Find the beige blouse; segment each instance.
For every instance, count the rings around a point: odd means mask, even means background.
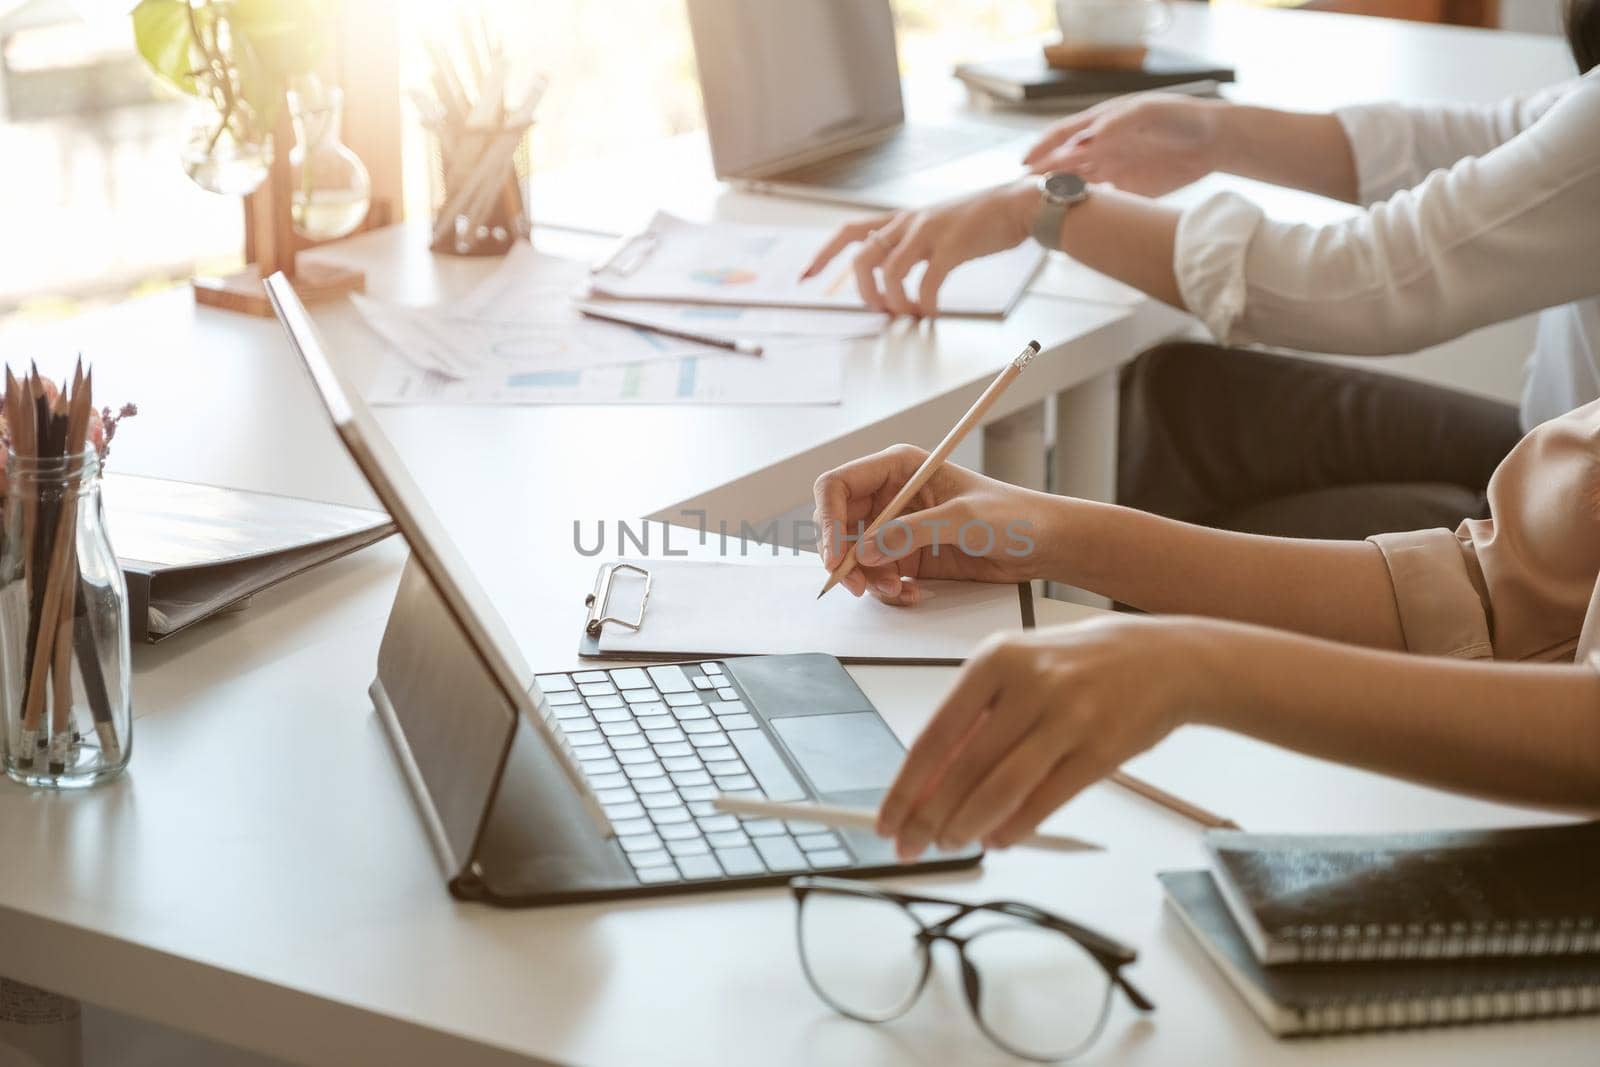
[[[1600,409],[1599,400],[1537,426],[1510,453],[1495,472],[1488,489],[1491,519],[1464,521],[1454,533],[1441,529],[1379,535],[1369,539],[1381,550],[1390,573],[1406,648],[1418,653],[1504,660],[1571,661],[1581,646],[1584,659],[1600,654]]]

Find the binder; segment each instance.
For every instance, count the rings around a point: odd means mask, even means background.
[[[599,566],[592,591],[584,597],[585,617],[578,647],[579,656],[588,659],[619,659],[646,661],[713,658],[747,654],[781,654],[796,650],[776,640],[770,648],[675,648],[667,651],[644,648],[610,649],[602,647],[602,638],[613,628],[639,634],[650,619],[652,599],[672,595],[660,586],[673,567],[690,561],[674,561],[609,562]],[[848,649],[807,648],[803,651],[831,651],[841,662],[863,664],[957,665],[965,661],[965,655],[854,654]],[[1013,589],[1015,597],[1015,629],[1024,630],[1035,626],[1032,586],[1027,581],[1006,587],[967,582],[933,582],[928,585],[994,590]],[[820,569],[785,565],[781,570],[800,572],[820,586],[824,576]],[[703,563],[691,565],[734,568],[772,574],[772,569],[760,565]],[[636,604],[618,598],[618,589],[625,584],[638,589]],[[829,596],[849,598],[849,594],[840,589]]]

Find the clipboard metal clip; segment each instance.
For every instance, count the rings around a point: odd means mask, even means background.
[[[637,632],[642,626],[651,590],[652,574],[645,568],[627,563],[614,563],[603,566],[598,573],[594,590],[586,596],[585,604],[589,611],[584,631],[590,636],[598,638],[605,624],[613,623]],[[612,588],[613,578],[620,570],[644,576],[644,585],[636,618],[630,620],[609,614],[609,602]]]
[[[608,256],[591,268],[591,275],[609,274],[618,277],[627,277],[633,274],[654,251],[659,240],[657,233],[652,230],[646,230],[630,236],[623,238]]]

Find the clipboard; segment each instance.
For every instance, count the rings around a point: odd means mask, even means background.
[[[780,654],[794,650],[790,647],[756,648],[676,648],[668,652],[643,648],[602,648],[602,636],[611,631],[641,632],[650,619],[652,601],[670,595],[659,584],[668,569],[660,564],[618,561],[600,565],[591,591],[584,597],[585,616],[578,644],[578,655],[584,659],[654,662],[690,659],[726,658],[731,656]],[[950,655],[853,655],[846,649],[809,649],[805,651],[829,651],[842,662],[858,664],[889,664],[939,666],[961,665],[967,657]],[[1027,631],[1035,627],[1035,610],[1031,583],[1023,582],[1007,587],[965,582],[953,583],[991,596],[1003,589],[1014,590],[1015,621],[1006,626]],[[820,582],[820,574],[810,568],[785,566],[780,569],[802,573],[808,581]],[[760,565],[722,563],[708,565],[739,569]],[[632,599],[625,601],[618,597],[619,588],[632,589]],[[889,611],[917,609],[884,608]],[[691,561],[670,561],[674,565]],[[842,592],[831,595],[849,597]]]

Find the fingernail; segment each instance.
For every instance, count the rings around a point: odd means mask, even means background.
[[[876,580],[874,584],[878,591],[886,596],[898,596],[900,592],[901,584],[897,578],[889,577]]]

